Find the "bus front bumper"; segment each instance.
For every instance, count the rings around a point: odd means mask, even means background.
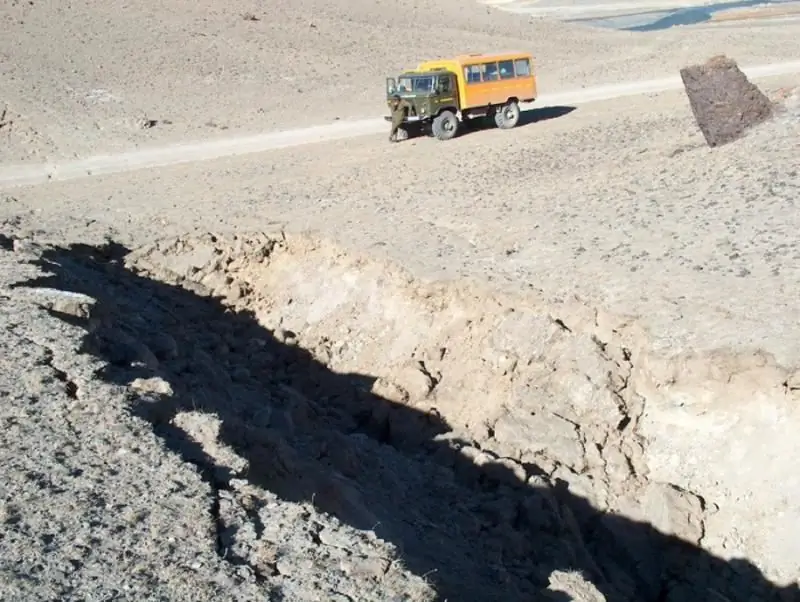
[[[414,123],[422,121],[422,118],[418,116],[410,116],[405,118],[403,122],[406,123]],[[392,120],[391,116],[384,116],[385,121],[389,122],[393,121]]]

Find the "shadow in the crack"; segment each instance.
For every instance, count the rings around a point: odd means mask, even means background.
[[[10,237],[1,233],[0,234],[0,249],[9,251],[13,250],[13,239]]]
[[[375,376],[335,373],[285,336],[281,342],[248,312],[234,312],[219,300],[143,276],[124,264],[127,248],[112,242],[104,246],[75,245],[45,250],[37,265],[50,274],[17,286],[55,288],[93,296],[98,302],[88,321],[65,314],[58,315],[87,329],[82,350],[106,362],[98,377],[126,386],[137,378],[161,377],[172,390],[131,395],[131,410],[150,423],[171,450],[197,465],[215,488],[226,488],[231,477],[243,478],[288,500],[307,501],[359,529],[371,529],[400,548],[406,567],[433,582],[441,600],[525,602],[542,597],[552,570],[578,570],[611,601],[680,602],[696,600],[788,602],[800,600],[797,587],[779,587],[769,582],[753,564],[745,560],[726,561],[641,523],[601,513],[560,483],[549,485],[535,466],[527,466],[523,476],[499,462],[476,463],[458,448],[466,443],[446,436],[451,429],[433,410],[425,412],[388,401],[371,392]],[[185,411],[214,415],[222,422],[218,440],[248,462],[243,474],[213,458],[181,427],[178,419]],[[567,601],[567,595],[548,591],[546,599]],[[270,578],[269,567],[258,567],[264,580]]]

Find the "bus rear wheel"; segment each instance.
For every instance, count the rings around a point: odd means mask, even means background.
[[[453,112],[445,110],[440,113],[433,121],[432,126],[432,131],[435,137],[440,140],[447,140],[451,139],[456,135],[458,128],[458,119]]]
[[[518,103],[515,101],[510,101],[499,109],[494,116],[494,121],[498,128],[505,129],[509,129],[513,128],[518,124],[520,116],[520,109]]]

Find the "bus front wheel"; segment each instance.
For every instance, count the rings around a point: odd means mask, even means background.
[[[458,128],[458,119],[453,112],[445,110],[440,113],[433,121],[432,126],[432,130],[435,137],[440,140],[448,140],[452,138],[456,135]]]

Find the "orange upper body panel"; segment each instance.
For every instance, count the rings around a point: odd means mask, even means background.
[[[449,59],[427,61],[420,64],[417,71],[425,71],[437,69],[445,69],[454,73],[458,84],[460,110],[489,105],[497,105],[505,103],[509,98],[515,98],[521,101],[533,101],[537,95],[537,88],[534,70],[533,58],[529,53],[515,52],[506,53],[462,55]]]

